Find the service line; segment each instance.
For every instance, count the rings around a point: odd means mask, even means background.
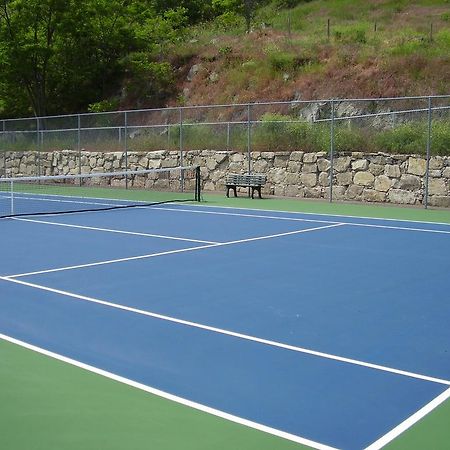
[[[271,239],[285,236],[305,233],[327,229],[342,226],[342,223],[334,223],[330,225],[304,229],[264,236],[250,238],[220,243],[209,244],[161,252],[143,255],[115,259],[90,263],[43,270],[31,272],[9,275],[6,277],[10,279],[36,275],[71,270],[105,265],[123,262],[146,259],[173,254],[181,253],[210,248],[233,245],[257,241]]]

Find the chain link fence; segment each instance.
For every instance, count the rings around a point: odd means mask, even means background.
[[[247,173],[253,173],[251,152],[324,152],[330,162],[329,174],[330,200],[333,201],[334,158],[352,152],[421,155],[427,162],[424,184],[426,189],[423,203],[427,206],[430,166],[432,155],[450,155],[450,95],[367,99],[343,99],[195,106],[71,115],[0,120],[0,177],[21,174],[36,176],[55,174],[62,168],[58,159],[62,151],[70,160],[70,170],[82,173],[99,170],[98,159],[92,158],[92,153],[115,152],[117,157],[113,163],[105,162],[104,170],[134,170],[138,168],[136,154],[164,150],[176,152],[178,165],[184,165],[186,151],[193,150],[233,151],[247,154]],[[10,155],[15,153],[26,154],[26,167],[12,167]]]

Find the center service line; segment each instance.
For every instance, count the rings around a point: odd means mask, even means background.
[[[269,239],[285,236],[298,234],[332,228],[344,225],[340,223],[335,223],[330,225],[305,229],[259,237],[244,239],[221,243],[217,243],[167,251],[131,257],[122,258],[110,260],[70,266],[31,272],[11,275],[6,276],[9,278],[16,278],[41,274],[70,270],[116,263],[151,258],[165,255],[181,253],[215,247],[233,245],[243,243]]]

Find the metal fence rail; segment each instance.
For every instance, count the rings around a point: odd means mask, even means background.
[[[384,145],[391,145],[394,151],[398,135],[416,136],[404,146],[406,151],[425,155],[426,163],[424,206],[428,207],[429,167],[431,157],[436,154],[450,153],[450,148],[443,148],[448,141],[440,135],[450,128],[450,95],[346,99],[307,100],[190,106],[64,115],[0,120],[0,151],[4,161],[0,166],[0,176],[7,176],[6,159],[7,152],[36,152],[35,161],[36,167],[34,175],[42,175],[41,153],[62,150],[74,151],[78,156],[78,172],[81,173],[83,155],[87,152],[115,151],[123,153],[125,171],[130,169],[129,153],[163,150],[178,151],[179,164],[183,166],[184,154],[187,150],[232,150],[246,153],[248,163],[247,172],[252,173],[251,151],[323,151],[328,154],[331,166],[329,176],[330,201],[333,201],[334,156],[343,152],[358,151],[371,151],[372,147],[382,151]]]

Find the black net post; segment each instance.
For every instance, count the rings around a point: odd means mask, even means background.
[[[201,200],[201,175],[200,166],[197,166],[195,169],[195,201],[200,202]]]

